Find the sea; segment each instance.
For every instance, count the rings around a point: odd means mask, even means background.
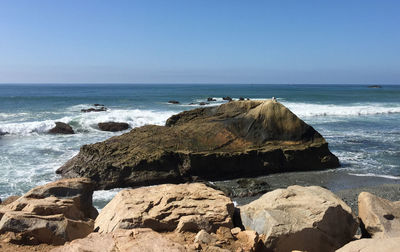
[[[205,106],[216,106],[225,102],[222,97],[229,96],[236,100],[240,97],[252,99],[269,99],[273,97],[322,134],[328,142],[330,150],[339,158],[341,165],[340,170],[352,176],[370,178],[379,177],[394,181],[400,181],[400,85],[383,85],[379,88],[372,88],[365,85],[309,85],[213,84],[0,84],[0,133],[8,133],[0,137],[0,198],[3,199],[11,195],[21,195],[34,187],[58,179],[54,171],[79,152],[82,145],[98,142],[127,131],[115,133],[100,131],[96,125],[101,122],[127,122],[132,128],[150,124],[163,125],[169,117],[182,111],[200,107],[199,102],[207,102],[208,96],[216,99]],[[70,124],[77,133],[73,135],[54,135],[46,133],[59,121]],[[105,191],[95,191],[94,196],[94,204],[98,207],[112,198],[119,189]],[[80,110],[90,108],[95,104],[104,104],[108,111],[84,113]],[[169,104],[169,100],[177,100],[180,104]]]

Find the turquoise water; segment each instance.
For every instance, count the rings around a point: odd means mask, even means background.
[[[99,131],[96,126],[98,122],[113,121],[127,122],[133,127],[149,124],[164,124],[168,117],[178,112],[200,106],[188,104],[204,101],[209,97],[214,97],[218,100],[206,106],[222,104],[222,96],[229,96],[235,98],[244,97],[254,99],[269,99],[273,96],[321,133],[327,140],[333,153],[339,157],[343,170],[355,176],[382,176],[395,180],[400,179],[400,85],[384,86],[378,90],[361,85],[166,85],[124,85],[114,84],[92,85],[43,85],[39,84],[25,85],[4,85],[0,86],[0,131],[10,133],[0,138],[0,198],[15,194],[22,194],[34,186],[48,182],[56,178],[54,171],[70,158],[77,154],[81,145],[97,142],[122,133],[112,133]],[[56,120],[72,124],[77,134],[67,136],[45,134],[53,126]],[[88,108],[95,103],[104,104],[109,110],[105,112],[93,113],[80,113],[81,108]],[[177,105],[168,104],[168,100],[177,100],[182,103]],[[95,197],[108,197],[106,192]]]

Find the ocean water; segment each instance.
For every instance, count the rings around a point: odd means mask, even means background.
[[[123,132],[112,133],[98,130],[97,123],[110,121],[127,122],[132,128],[150,124],[163,125],[168,117],[178,112],[201,106],[188,104],[206,101],[207,97],[213,97],[217,100],[205,106],[212,106],[224,103],[222,96],[230,96],[235,99],[242,97],[253,99],[268,99],[275,97],[302,119],[321,133],[329,143],[331,151],[338,156],[342,166],[340,169],[354,176],[383,177],[395,180],[400,180],[400,85],[385,85],[378,89],[370,88],[364,85],[207,85],[147,85],[132,85],[110,84],[95,85],[35,84],[28,85],[16,84],[1,84],[0,89],[0,131],[9,133],[0,137],[0,198],[26,193],[31,188],[56,179],[55,170],[77,153],[82,145],[102,141],[112,136],[122,134]],[[73,135],[52,135],[45,133],[54,126],[56,121],[68,123],[73,127],[77,134]],[[119,189],[96,192],[94,197],[95,205],[110,199]],[[109,109],[105,112],[81,113],[81,108],[90,108],[93,103],[103,104]],[[179,100],[180,104],[168,104],[168,100]]]

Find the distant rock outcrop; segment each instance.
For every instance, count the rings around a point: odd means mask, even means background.
[[[107,111],[107,107],[106,109],[103,105],[102,107],[98,108],[80,109],[82,110],[80,111],[86,113],[91,112],[100,112]]]
[[[168,102],[168,103],[173,104],[180,104],[180,102],[175,100],[171,100],[169,101]]]
[[[98,126],[100,130],[105,131],[109,131],[114,132],[121,131],[125,130],[129,128],[129,124],[128,123],[120,122],[105,122],[103,123],[98,123]]]
[[[149,125],[133,129],[128,133],[107,140],[103,142],[82,146],[79,154],[70,160],[56,171],[64,177],[87,177],[95,181],[98,189],[158,184],[163,183],[175,183],[199,179],[214,180],[261,175],[278,172],[293,171],[316,170],[339,167],[338,158],[329,151],[327,142],[319,133],[300,119],[284,106],[278,102],[253,100],[230,102],[220,106],[200,108],[180,113],[169,118],[164,126]]]
[[[291,186],[286,189],[278,189],[265,194],[258,199],[244,206],[240,207],[241,220],[244,227],[266,235],[264,242],[266,247],[273,251],[290,251],[294,250],[307,251],[333,251],[341,247],[345,244],[351,241],[357,230],[358,226],[358,222],[356,216],[352,213],[351,208],[331,192],[318,186],[305,187],[297,186]]]
[[[55,134],[73,134],[75,133],[72,127],[69,125],[65,123],[61,122],[55,122],[56,126],[48,131],[50,132],[48,133]]]
[[[368,88],[382,88],[382,86],[380,85],[372,85],[368,86]]]

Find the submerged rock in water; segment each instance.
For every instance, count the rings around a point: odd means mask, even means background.
[[[168,103],[173,104],[180,104],[180,102],[175,100],[171,100],[169,101],[168,102]]]
[[[382,88],[382,86],[380,85],[372,85],[368,86],[368,88]]]
[[[90,112],[100,112],[107,111],[107,107],[106,109],[103,105],[103,107],[97,108],[81,109],[81,112],[87,113]]]
[[[215,107],[206,107],[183,112],[173,116],[168,119],[165,126],[148,125],[134,129],[127,133],[120,136],[113,137],[103,142],[82,146],[79,154],[70,160],[56,171],[64,177],[87,177],[95,181],[98,189],[158,184],[163,183],[175,183],[192,180],[196,178],[207,180],[219,180],[233,178],[263,175],[277,172],[294,171],[317,170],[338,167],[339,163],[337,158],[328,150],[328,144],[320,134],[300,119],[284,106],[278,102],[253,100],[231,102]]]
[[[106,122],[104,123],[98,123],[98,126],[100,130],[105,131],[109,131],[114,132],[121,131],[125,130],[129,128],[129,124],[128,123],[120,122]]]
[[[73,134],[75,133],[71,126],[65,123],[61,122],[55,122],[56,126],[48,131],[50,132],[48,133],[55,134]]]

